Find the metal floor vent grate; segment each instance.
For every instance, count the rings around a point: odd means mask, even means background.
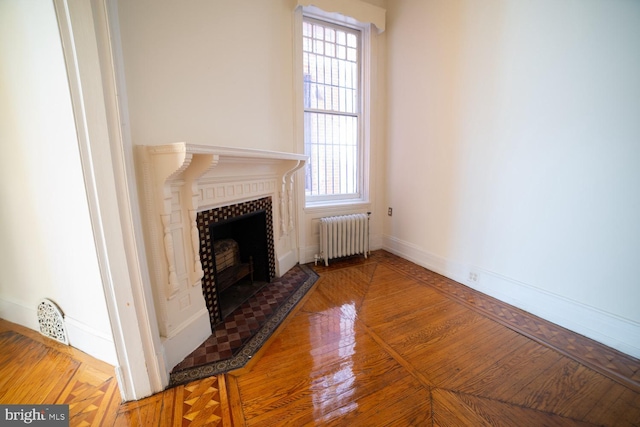
[[[56,304],[50,300],[45,298],[38,304],[37,313],[40,330],[40,332],[44,335],[67,345],[69,345],[69,342],[62,312]]]

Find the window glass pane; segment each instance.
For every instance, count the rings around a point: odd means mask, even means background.
[[[305,153],[311,157],[306,166],[306,192],[307,196],[322,195],[355,194],[358,190],[358,119],[354,116],[344,116],[310,112],[305,112]]]
[[[325,46],[325,54],[328,56],[334,57],[335,55],[335,45],[331,43],[326,43]]]
[[[356,49],[349,48],[348,50],[347,48],[347,59],[354,62],[357,60],[357,56]]]
[[[353,34],[348,34],[347,37],[347,45],[354,48],[357,47],[357,39],[355,35]]]
[[[314,34],[314,38],[321,40],[324,38],[324,27],[323,27],[319,25],[315,25],[313,26]]]
[[[325,40],[329,42],[335,42],[335,30],[330,28],[326,28],[328,29],[325,29]]]
[[[306,37],[311,37],[312,35],[312,25],[310,24],[311,23],[305,22],[303,24],[303,35]]]

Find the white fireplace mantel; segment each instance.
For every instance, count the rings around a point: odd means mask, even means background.
[[[165,145],[138,147],[138,177],[144,196],[143,202],[145,240],[159,329],[163,340],[167,368],[170,369],[212,334],[209,317],[202,292],[202,269],[199,252],[200,238],[196,222],[197,212],[269,196],[273,201],[274,239],[277,276],[283,274],[298,262],[295,213],[294,173],[305,165],[307,157],[299,154],[249,149],[190,144],[182,142]]]

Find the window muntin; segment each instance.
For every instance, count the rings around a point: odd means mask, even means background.
[[[361,34],[359,30],[305,17],[303,21],[303,70],[304,92],[304,142],[305,152],[310,158],[305,171],[305,192],[308,202],[361,198],[362,184],[361,161],[362,155],[361,132],[361,80],[360,76]]]

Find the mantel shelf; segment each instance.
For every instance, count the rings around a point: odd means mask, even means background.
[[[240,148],[191,144],[183,142],[178,142],[170,144],[146,147],[149,153],[153,155],[167,155],[184,156],[190,154],[199,154],[215,156],[219,162],[248,162],[271,163],[277,163],[283,161],[291,161],[306,162],[308,158],[306,155],[284,152],[244,148]]]

